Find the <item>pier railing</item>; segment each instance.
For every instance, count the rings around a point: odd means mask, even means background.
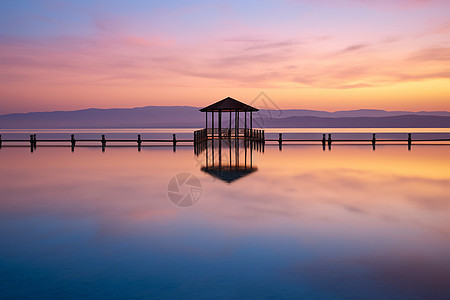
[[[172,135],[172,139],[142,139],[140,134],[138,134],[136,139],[106,139],[105,135],[101,135],[101,139],[76,139],[74,134],[71,134],[70,139],[37,139],[37,134],[30,134],[30,139],[10,139],[4,140],[0,134],[0,149],[7,144],[11,146],[19,146],[30,143],[29,144],[32,150],[37,148],[38,142],[40,146],[53,145],[70,145],[73,151],[75,147],[84,146],[101,145],[104,152],[106,145],[122,146],[131,145],[137,145],[139,152],[142,146],[147,145],[152,145],[173,146],[174,151],[178,143],[191,143],[195,140],[189,139],[177,139],[175,134]]]
[[[412,143],[437,143],[450,144],[450,138],[418,139],[420,138],[413,139],[412,134],[408,132],[404,139],[377,139],[374,132],[371,139],[333,139],[332,134],[323,134],[321,139],[283,139],[283,134],[279,132],[278,139],[266,139],[264,130],[258,129],[241,129],[237,131],[227,129],[221,131],[215,130],[211,133],[211,129],[202,129],[194,131],[193,139],[177,139],[175,134],[172,135],[172,139],[142,139],[139,133],[136,139],[106,139],[105,135],[101,135],[101,139],[76,139],[74,134],[71,134],[70,139],[37,139],[36,134],[30,134],[30,139],[9,139],[3,140],[0,134],[0,148],[3,146],[20,146],[29,144],[31,150],[36,149],[37,145],[63,145],[71,146],[72,150],[76,147],[97,145],[102,147],[103,151],[107,145],[122,146],[137,145],[139,152],[142,146],[172,146],[175,152],[176,147],[179,143],[186,145],[192,144],[195,146],[201,143],[207,142],[208,140],[237,138],[264,144],[278,144],[281,150],[282,144],[306,144],[308,143],[321,144],[324,149],[327,145],[330,148],[332,144],[338,143],[343,144],[371,144],[374,149],[376,144],[396,143],[407,144],[410,150]]]
[[[333,143],[350,144],[371,144],[374,150],[377,143],[385,144],[394,143],[400,143],[407,144],[410,151],[413,141],[421,143],[425,142],[440,143],[446,143],[450,142],[450,138],[430,139],[413,139],[411,133],[407,133],[407,138],[403,139],[377,139],[374,132],[371,139],[333,139],[331,134],[323,134],[321,139],[283,139],[282,133],[279,132],[278,139],[265,139],[265,142],[277,142],[281,150],[283,143],[293,144],[291,143],[321,143],[324,150],[327,145],[329,149]]]

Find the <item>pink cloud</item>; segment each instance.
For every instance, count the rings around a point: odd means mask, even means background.
[[[445,0],[398,0],[394,1],[390,0],[319,0],[315,1],[305,0],[291,0],[291,2],[300,2],[304,3],[311,2],[322,4],[342,6],[346,6],[361,5],[366,6],[371,8],[382,9],[414,9],[426,7],[435,5],[446,4]]]
[[[0,50],[0,61],[4,67],[0,72],[0,76],[9,82],[74,83],[117,84],[117,79],[133,84],[151,84],[166,85],[177,81],[189,82],[190,78],[200,78],[204,81],[229,82],[239,86],[267,86],[276,87],[278,83],[300,83],[307,86],[325,88],[355,88],[382,85],[408,80],[421,80],[429,78],[450,78],[441,62],[450,61],[450,53],[448,48],[428,48],[413,52],[402,59],[395,58],[377,48],[377,44],[356,43],[339,50],[332,55],[320,55],[304,51],[304,43],[281,40],[250,40],[233,48],[213,49],[206,47],[198,52],[188,52],[193,50],[159,38],[148,39],[133,35],[124,36],[91,38],[63,37],[41,40],[2,38]],[[403,71],[404,65],[408,65],[408,71]],[[195,85],[202,84],[195,80]]]

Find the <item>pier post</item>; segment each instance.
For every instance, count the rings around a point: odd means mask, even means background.
[[[36,149],[37,145],[37,139],[36,134],[33,135],[34,149]]]
[[[138,151],[141,151],[141,145],[142,143],[141,136],[142,135],[138,134],[137,145],[138,143]]]
[[[325,150],[326,140],[326,134],[323,134],[322,140],[322,144],[323,150]]]
[[[376,135],[377,134],[373,133],[372,142],[372,147],[374,151],[375,149],[376,139]]]
[[[279,140],[278,138],[279,145],[279,149],[281,152],[282,148],[282,133],[279,133]]]
[[[177,144],[176,138],[176,134],[173,134],[173,152],[177,151],[176,150],[176,142]]]
[[[265,130],[261,130],[261,151],[264,152],[265,144]]]
[[[194,154],[197,154],[197,131],[194,131],[194,138],[193,142]]]
[[[0,150],[2,146],[2,138],[0,133]]]
[[[105,135],[102,135],[102,141],[101,139],[102,147],[102,152],[104,152],[105,151],[106,143]]]
[[[33,154],[34,147],[33,142],[33,135],[30,135],[30,149]]]
[[[331,150],[331,145],[332,141],[331,134],[328,134],[328,149]]]
[[[75,145],[76,141],[75,142],[74,134],[71,134],[71,151],[74,152]]]
[[[408,133],[408,150],[411,150],[411,146],[412,142],[411,133]]]

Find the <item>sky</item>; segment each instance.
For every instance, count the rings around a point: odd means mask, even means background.
[[[314,109],[331,111],[351,109],[420,110],[450,110],[450,0],[332,0],[224,1],[74,0],[0,0],[0,114],[36,111],[71,110],[89,108],[135,107],[153,105],[182,105],[202,107],[229,96],[261,108],[283,108]],[[272,101],[262,101],[258,97],[262,91]]]

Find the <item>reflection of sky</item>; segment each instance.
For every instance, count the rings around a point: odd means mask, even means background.
[[[108,148],[104,154],[99,148],[77,148],[73,154],[66,148],[39,148],[32,154],[25,148],[1,148],[0,199],[0,266],[2,270],[0,280],[4,295],[22,298],[35,294],[56,298],[77,298],[85,296],[111,298],[174,297],[182,293],[189,298],[222,296],[232,298],[272,296],[281,298],[290,296],[329,299],[343,298],[394,299],[444,298],[450,295],[447,284],[450,279],[450,207],[447,190],[450,180],[448,146],[415,146],[410,152],[402,146],[385,146],[373,151],[369,147],[337,146],[330,151],[323,152],[320,146],[291,146],[279,152],[277,147],[266,147],[265,153],[254,153],[254,164],[260,170],[231,184],[221,182],[200,171],[191,148],[179,148],[175,154],[169,149],[144,149],[139,153],[133,148]],[[203,188],[202,197],[194,207],[181,210],[172,205],[165,194],[170,177],[182,172],[191,172],[200,178]]]

